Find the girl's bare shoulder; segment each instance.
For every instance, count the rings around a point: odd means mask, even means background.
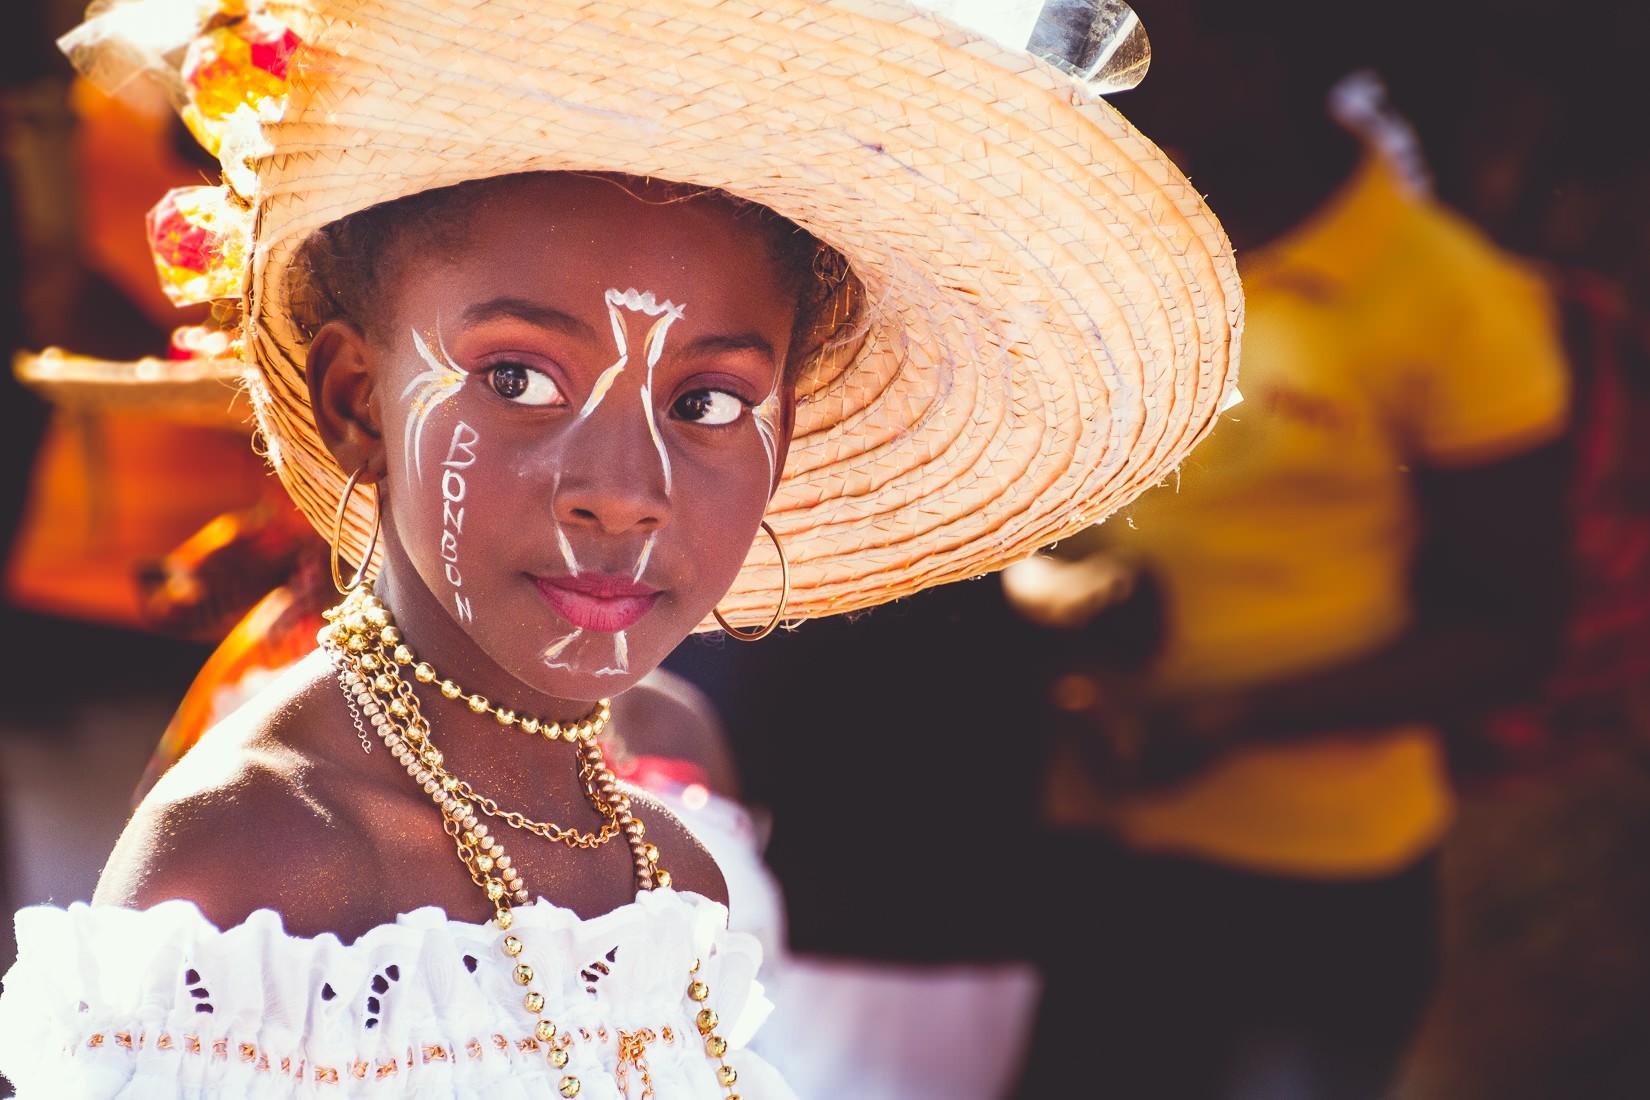
[[[354,734],[325,660],[315,655],[304,660],[202,738],[161,780],[133,813],[101,875],[95,902],[141,908],[172,898],[191,899],[220,929],[235,925],[261,907],[280,911],[291,934],[309,935],[349,925],[349,911],[368,901],[372,883],[363,880],[362,862],[349,857],[360,846],[359,780],[325,747]]]
[[[671,885],[676,889],[694,892],[725,905],[729,901],[726,882],[718,864],[704,845],[666,806],[651,794],[635,786],[625,785],[625,792],[631,797],[634,815],[644,823],[646,839],[658,848],[660,855],[659,865],[669,872]]]

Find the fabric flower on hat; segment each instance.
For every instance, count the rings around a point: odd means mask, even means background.
[[[301,42],[291,30],[267,15],[251,13],[208,29],[189,44],[180,73],[187,98],[181,115],[195,137],[212,155],[219,155],[225,126],[236,113],[250,107],[255,113],[266,103],[283,100],[289,89],[288,73],[292,56]]]
[[[251,228],[251,213],[235,201],[227,187],[190,187],[170,190],[148,214],[149,240],[164,293],[179,306],[237,297],[241,292]]]

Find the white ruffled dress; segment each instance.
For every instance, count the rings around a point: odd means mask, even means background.
[[[726,931],[726,909],[697,895],[661,889],[589,921],[545,901],[515,910],[514,933],[526,947],[518,959],[505,956],[497,927],[450,920],[437,908],[415,910],[345,946],[335,936],[292,937],[274,911],[260,910],[235,928],[219,931],[187,901],[169,901],[144,910],[82,905],[25,908],[17,917],[19,956],[0,994],[0,1068],[24,1100],[315,1097],[445,1098],[519,1100],[561,1097],[566,1076],[578,1077],[578,1100],[635,1100],[649,1091],[660,1100],[790,1100],[794,1096],[771,1068],[743,1047],[770,1008],[755,977],[761,951],[753,936]],[[737,1082],[725,1087],[695,1020],[707,1006],[715,1012]],[[533,967],[532,988],[546,997],[542,1017],[528,1013],[513,971],[519,962]],[[540,1018],[554,1020],[567,1065],[553,1066],[549,1046],[533,1037]],[[687,995],[695,978],[710,989],[703,1004]]]

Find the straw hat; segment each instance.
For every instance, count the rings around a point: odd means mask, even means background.
[[[604,170],[715,187],[772,208],[843,253],[867,292],[868,328],[850,356],[824,360],[800,381],[795,435],[782,483],[767,514],[791,561],[790,619],[849,611],[999,568],[1096,521],[1173,470],[1232,398],[1242,300],[1230,248],[1214,217],[1169,160],[1071,71],[897,0],[222,0],[230,14],[201,13],[204,0],[131,0],[150,39],[162,37],[154,8],[174,10],[175,24],[219,37],[211,56],[229,56],[230,31],[263,46],[263,74],[280,77],[281,92],[216,124],[186,68],[178,89],[187,120],[220,148],[231,193],[218,232],[243,208],[251,241],[219,250],[244,278],[246,356],[260,425],[279,476],[317,528],[328,531],[345,478],[318,439],[307,405],[303,341],[286,314],[283,276],[302,240],[321,225],[380,202],[465,180],[525,170]],[[720,610],[733,623],[765,622],[779,599],[778,561],[762,536]],[[106,80],[134,63],[107,48],[121,36],[90,23],[64,44],[79,65]],[[361,553],[371,510],[355,501],[347,551]],[[178,51],[149,43],[149,52],[175,64]]]

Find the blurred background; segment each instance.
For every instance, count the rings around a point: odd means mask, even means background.
[[[1175,641],[1172,574],[1139,568],[1147,547],[1068,546],[1064,563],[1099,567],[1090,602],[1076,627],[1037,621],[992,578],[951,587],[843,622],[812,623],[753,647],[691,638],[670,664],[714,702],[741,781],[722,792],[749,810],[789,921],[781,931],[796,978],[777,980],[776,1035],[812,1052],[793,1060],[815,1096],[982,1097],[1077,1085],[1070,1095],[1197,1097],[1624,1098],[1650,1095],[1650,501],[1650,107],[1641,61],[1650,51],[1650,8],[1623,0],[1559,7],[1530,0],[1438,0],[1422,9],[1267,0],[1139,0],[1155,56],[1146,84],[1111,101],[1176,158],[1230,229],[1248,278],[1278,278],[1276,241],[1297,244],[1358,205],[1340,200],[1375,162],[1390,176],[1394,204],[1438,204],[1477,266],[1407,269],[1418,288],[1467,279],[1466,303],[1516,267],[1542,288],[1541,300],[1500,298],[1508,332],[1526,345],[1551,336],[1568,395],[1550,401],[1558,438],[1510,431],[1505,454],[1414,444],[1454,401],[1459,424],[1506,405],[1527,346],[1488,351],[1466,399],[1447,382],[1379,390],[1372,416],[1392,425],[1416,623],[1435,606],[1510,643],[1470,668],[1432,662],[1433,679],[1374,668],[1375,643],[1354,662],[1363,693],[1416,699],[1414,712],[1366,703],[1382,723],[1423,719],[1445,735],[1449,803],[1414,866],[1429,884],[1414,905],[1428,923],[1392,970],[1421,957],[1408,1008],[1354,1026],[1391,1032],[1370,1090],[1318,1082],[1305,1055],[1242,1036],[1243,1064],[1221,1083],[1137,1091],[1044,1059],[1037,1003],[1050,968],[1098,940],[1107,957],[1081,973],[1103,987],[1128,959],[1140,927],[1084,918],[1141,898],[1146,926],[1191,897],[1117,856],[1114,823],[1074,831],[1048,790],[1061,736],[1116,738],[1119,698],[1153,700],[1128,712],[1148,747],[1085,758],[1109,796],[1180,790],[1218,766],[1215,736],[1249,736],[1212,700],[1262,709],[1297,740],[1325,721],[1256,693],[1199,691],[1159,742],[1153,665]],[[0,545],[8,548],[0,616],[8,641],[0,703],[0,908],[87,898],[140,783],[298,648],[326,585],[323,544],[295,518],[255,452],[205,311],[177,311],[156,287],[143,216],[167,189],[212,180],[213,170],[162,99],[135,90],[115,101],[76,81],[51,42],[81,18],[79,0],[15,0],[0,45],[1,249],[0,343],[22,372],[0,371]],[[1340,963],[1381,956],[1352,922],[1306,966],[1338,975],[1304,997],[1328,1014],[1363,995]],[[1373,220],[1340,231],[1327,268],[1277,284],[1307,304],[1334,300],[1339,262],[1385,233]],[[1236,971],[1203,957],[1163,1011],[1190,1008],[1202,974],[1265,987],[1276,971]],[[1246,376],[1230,439],[1261,429],[1264,387]],[[843,808],[884,807],[889,825],[872,836],[844,832]],[[1417,355],[1453,344],[1455,326],[1413,320]],[[1151,498],[1130,526],[1163,509],[1166,531],[1192,514]],[[1478,530],[1434,539],[1453,513]],[[1265,570],[1250,575],[1245,599],[1267,598]],[[1331,493],[1306,467],[1282,480]],[[1163,1047],[1196,1058],[1193,1038],[1174,1033]],[[786,990],[809,1014],[787,1031]],[[861,1052],[845,1079],[836,1041]],[[1446,561],[1451,545],[1468,546],[1469,567]],[[1277,339],[1265,312],[1254,347]]]

